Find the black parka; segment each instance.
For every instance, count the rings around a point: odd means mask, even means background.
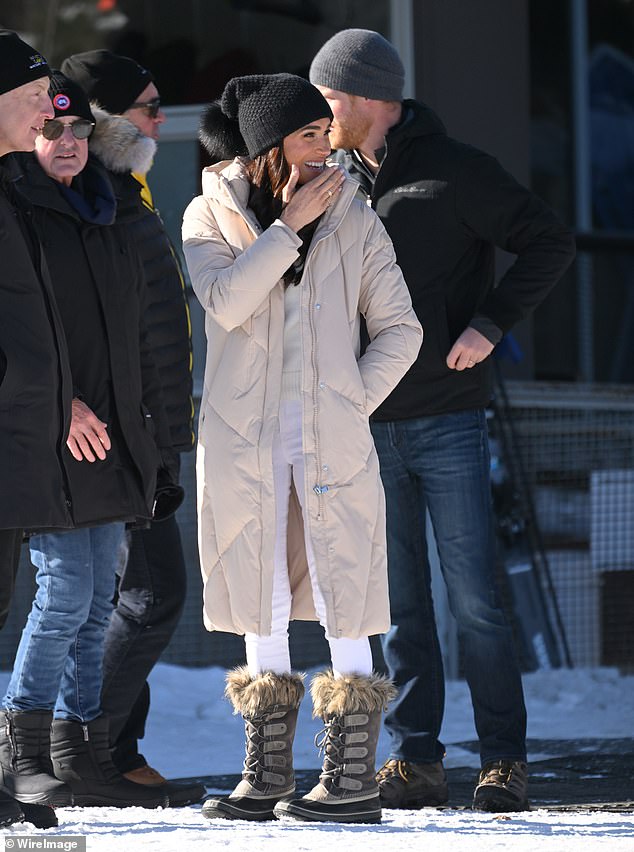
[[[374,181],[356,152],[338,152],[337,158],[360,184],[395,245],[396,255],[411,294],[413,306],[424,330],[424,341],[417,360],[402,381],[373,415],[375,420],[398,420],[486,406],[491,397],[491,358],[469,370],[458,371],[447,368],[446,357],[457,338],[471,324],[495,342],[542,301],[575,257],[573,236],[543,201],[515,180],[492,156],[448,137],[440,119],[427,107],[407,99],[403,104],[403,120],[387,133],[385,156]],[[495,246],[518,256],[494,289]]]
[[[67,527],[71,525],[62,456],[70,422],[72,386],[64,335],[37,237],[32,230],[28,210],[20,209],[24,203],[15,192],[8,168],[10,161],[7,157],[0,166],[0,528]]]
[[[144,174],[150,168],[156,142],[144,135],[124,116],[112,115],[93,104],[96,127],[90,142],[90,149],[108,169],[117,199],[117,222],[127,227],[132,234],[143,265],[147,289],[145,319],[149,343],[159,374],[164,402],[174,450],[179,452],[191,450],[194,446],[192,387],[192,361],[191,326],[181,265],[147,189],[132,173]]]
[[[132,521],[152,518],[157,472],[161,464],[160,450],[172,446],[164,413],[157,371],[149,351],[143,321],[143,303],[146,291],[142,268],[133,242],[126,229],[84,218],[62,189],[61,185],[43,172],[34,154],[18,155],[23,177],[16,185],[33,205],[33,219],[43,247],[68,343],[74,396],[83,400],[107,425],[113,447],[104,461],[75,461],[66,448],[64,459],[70,486],[74,526],[84,526],[119,520]],[[92,157],[73,185],[95,210],[99,205],[113,222],[116,208],[112,189],[106,170]]]

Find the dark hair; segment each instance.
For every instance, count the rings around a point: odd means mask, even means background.
[[[283,209],[282,192],[290,177],[290,170],[283,152],[283,145],[272,147],[266,154],[257,156],[246,164],[246,171],[250,184],[250,191],[248,205],[254,212],[262,228],[266,229],[279,217]],[[297,260],[287,269],[283,276],[285,286],[297,285],[301,279],[308,250],[320,216],[297,233],[302,242]]]
[[[290,176],[290,170],[284,156],[282,146],[275,146],[264,154],[256,157],[246,164],[246,171],[251,185],[248,205],[254,212],[263,229],[268,228],[279,216],[282,210],[282,192]]]

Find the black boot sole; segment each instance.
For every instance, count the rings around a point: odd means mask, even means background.
[[[0,815],[0,827],[4,827],[24,821],[25,816],[24,812],[20,804],[16,801],[15,803],[11,802],[3,801],[2,806],[2,812]]]
[[[275,816],[273,809],[280,799],[266,800],[262,801],[246,797],[231,799],[227,797],[213,797],[204,802],[202,808],[202,815],[207,819],[227,819],[253,821],[275,821]]]
[[[296,821],[334,823],[381,824],[381,808],[376,806],[367,807],[367,802],[349,803],[338,805],[327,805],[307,800],[292,800],[279,802],[274,811],[275,817],[280,820],[290,819]],[[362,807],[366,803],[366,808]]]
[[[160,797],[143,801],[138,800],[134,800],[123,802],[119,799],[111,799],[105,796],[86,794],[74,794],[74,805],[77,807],[110,807],[117,808],[140,807],[150,809],[155,809],[161,807],[169,807],[169,801],[167,797]]]
[[[21,808],[24,814],[24,821],[29,823],[38,828],[45,829],[57,827],[59,824],[55,811],[51,806],[47,805],[25,803],[21,802]]]
[[[161,785],[159,789],[164,792],[168,799],[170,807],[183,807],[200,803],[203,798],[207,795],[207,789],[202,785],[181,785],[168,781],[167,784]]]
[[[531,809],[528,799],[518,800],[502,793],[492,790],[491,792],[483,795],[481,790],[477,799],[474,799],[471,810],[490,813],[506,813],[527,811]]]

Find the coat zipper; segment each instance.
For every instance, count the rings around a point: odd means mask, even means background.
[[[309,296],[308,307],[309,326],[311,335],[311,349],[310,354],[313,380],[312,386],[313,415],[312,420],[315,445],[316,470],[315,483],[312,490],[318,496],[318,509],[316,520],[325,520],[325,501],[323,494],[328,491],[328,486],[321,485],[321,461],[320,444],[318,436],[318,414],[319,406],[318,402],[319,382],[317,367],[316,346],[316,337],[314,321],[314,313],[315,295],[311,276],[307,269],[308,260],[307,256],[306,264],[308,291]]]

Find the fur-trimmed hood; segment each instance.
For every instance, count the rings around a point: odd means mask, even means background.
[[[157,145],[156,141],[142,133],[133,123],[123,116],[109,113],[93,102],[91,108],[96,124],[93,134],[90,138],[89,147],[91,152],[96,155],[107,169],[116,173],[126,173],[133,172],[145,174],[151,169]]]

